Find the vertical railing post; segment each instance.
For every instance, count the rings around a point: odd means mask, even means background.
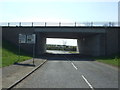
[[[61,26],[61,22],[59,22],[59,28]]]
[[[111,26],[114,26],[114,22],[113,23],[112,21]]]
[[[75,23],[75,28],[76,26],[76,21]]]
[[[21,22],[20,21],[19,26],[21,26]]]
[[[32,23],[32,28],[33,26],[33,21]]]
[[[111,26],[111,22],[109,22],[109,26]]]
[[[8,28],[10,24],[11,23],[8,23]]]
[[[45,28],[46,26],[46,21],[45,23]]]
[[[91,22],[91,26],[93,26],[93,22]]]

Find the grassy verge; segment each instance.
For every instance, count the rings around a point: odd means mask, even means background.
[[[0,45],[0,67],[2,67],[2,49]]]
[[[18,60],[18,54],[19,56],[18,49],[15,45],[14,45],[9,42],[4,40],[2,43],[2,66],[0,66],[1,67],[7,66],[13,64],[14,62]],[[19,62],[27,60],[32,58],[31,57],[31,56],[27,54],[23,51],[21,51],[21,56]]]
[[[93,57],[92,59],[96,60],[96,61],[100,62],[114,66],[120,67],[120,54],[115,54],[117,55],[114,55],[106,57]],[[68,52],[72,54],[73,53],[79,53],[77,52],[72,51]]]
[[[113,55],[115,56],[107,57],[100,57],[96,58],[96,61],[108,64],[115,66],[120,67],[120,55]]]
[[[73,53],[80,53],[75,51],[70,51],[68,52],[72,54]]]

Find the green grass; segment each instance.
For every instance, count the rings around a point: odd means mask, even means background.
[[[2,66],[0,66],[1,67],[8,66],[12,64],[16,61],[18,60],[18,55],[19,55],[18,51],[18,47],[17,47],[9,42],[4,40],[3,39],[2,46]],[[31,56],[27,54],[22,50],[21,52],[21,56],[19,62],[27,60],[33,58]]]
[[[0,67],[8,66],[14,63],[14,62],[18,60],[18,57],[19,53],[18,52],[18,48],[14,45],[7,41],[3,40],[2,45],[2,65],[0,61]],[[108,64],[115,66],[116,66],[120,67],[120,54],[118,54],[108,57],[100,57],[94,58],[96,61]],[[28,54],[26,54],[22,49],[21,54],[20,61],[19,62],[27,60],[33,58]],[[0,54],[1,52],[1,47],[0,49]],[[72,53],[76,53],[74,52],[69,52]],[[1,56],[0,58],[1,60]]]
[[[73,53],[80,53],[75,51],[70,51],[68,52],[72,54]]]
[[[0,67],[2,67],[2,49],[0,45]]]
[[[99,62],[100,62],[114,66],[120,67],[120,52],[119,54],[111,55],[113,56],[100,57],[94,57],[91,59],[94,59]],[[77,52],[71,51],[68,53],[79,53]]]
[[[108,64],[111,64],[109,65],[120,67],[120,55],[116,54],[118,55],[114,55],[109,57],[100,57],[96,58],[96,61]]]

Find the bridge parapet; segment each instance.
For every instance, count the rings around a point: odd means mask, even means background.
[[[119,27],[118,22],[0,22],[0,26],[19,26],[17,27],[21,26],[25,27],[23,26],[31,26],[29,27],[33,26],[31,27],[40,26],[44,27],[51,26],[55,26],[62,27],[66,26],[75,27],[81,27],[79,26],[84,27],[82,26],[86,27],[90,26],[91,27],[100,27],[98,26],[103,27],[118,27],[118,25]]]
[[[24,26],[20,27],[12,27],[4,26],[6,27],[2,27],[2,35],[3,39],[10,41],[12,43],[13,43],[18,46],[18,38],[19,34],[26,34],[26,35],[35,33],[36,35],[36,54],[43,54],[45,51],[46,38],[64,38],[77,39],[78,41],[78,47],[79,45],[81,51],[78,51],[84,54],[92,55],[96,56],[105,55],[111,55],[120,51],[120,32],[119,27],[85,27],[52,27],[54,26],[48,27],[33,27],[29,26],[23,27]],[[32,53],[32,44],[28,45],[23,43],[21,48],[30,53]]]

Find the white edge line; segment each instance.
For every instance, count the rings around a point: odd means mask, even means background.
[[[76,70],[78,69],[72,62],[71,63]]]
[[[82,77],[92,90],[94,90],[94,88],[92,86],[84,76],[83,74]]]

